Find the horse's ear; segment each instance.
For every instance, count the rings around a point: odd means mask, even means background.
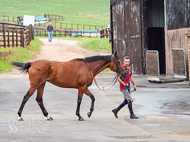
[[[115,58],[118,54],[118,51],[116,51],[114,55],[115,55]]]

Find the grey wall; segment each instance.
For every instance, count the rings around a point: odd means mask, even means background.
[[[166,19],[167,29],[170,30],[175,29],[186,28],[190,27],[190,0],[165,0],[166,2]]]

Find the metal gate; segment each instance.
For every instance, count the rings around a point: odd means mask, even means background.
[[[159,59],[159,54],[157,50],[147,50],[146,53],[146,60],[147,72],[148,80],[155,81],[159,81],[160,79],[160,74]]]
[[[172,51],[172,56],[173,66],[173,70],[174,78],[182,78],[186,79],[187,77],[186,64],[185,53],[184,49],[179,49],[173,48]]]
[[[138,73],[141,74],[142,72],[141,43],[141,19],[140,12],[141,12],[140,8],[141,4],[140,0],[124,0],[126,1],[121,1],[113,4],[111,7],[112,16],[111,17],[111,25],[113,30],[112,33],[113,34],[112,45],[113,52],[118,51],[120,57],[122,60],[124,56],[129,56],[131,61],[131,66],[134,73]]]

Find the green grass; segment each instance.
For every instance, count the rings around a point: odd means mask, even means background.
[[[108,37],[106,40],[106,38],[102,39],[98,38],[85,38],[85,39],[79,42],[79,45],[84,48],[91,51],[95,52],[99,52],[104,53],[111,54],[111,43],[110,45]]]
[[[23,16],[24,14],[29,15],[39,16],[40,15],[44,15],[44,13],[51,14],[63,15],[64,16],[64,20],[63,22],[71,23],[86,24],[103,25],[107,26],[109,24],[110,14],[110,0],[52,0],[54,1],[46,0],[0,0],[0,4],[2,5],[0,9],[0,14],[3,14],[15,16]]]
[[[109,39],[107,38],[108,39],[104,38],[106,39],[94,38],[83,38],[78,44],[82,47],[86,49],[94,52],[98,52],[102,53],[111,54],[111,44],[109,43]],[[107,68],[102,71],[103,72],[111,72],[111,69],[109,68]]]
[[[42,41],[38,40],[40,39],[34,38],[36,39],[31,41],[30,46],[26,47],[28,48],[26,49],[39,54],[41,50],[41,48],[40,48],[42,45],[43,44]]]
[[[36,54],[34,53],[38,53],[40,52],[40,48],[42,44],[42,42],[40,40],[36,39],[35,40],[31,42],[29,47],[25,48],[20,47],[16,48],[0,48],[0,52],[7,52],[11,51],[13,53],[7,57],[1,57],[0,60],[0,73],[2,73],[10,71],[15,67],[12,65],[11,66],[11,62],[27,62],[28,60],[36,58]]]

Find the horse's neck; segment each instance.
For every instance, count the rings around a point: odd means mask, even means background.
[[[90,69],[91,69],[94,76],[95,76],[106,68],[108,68],[110,64],[110,61],[106,61],[100,60],[99,61],[89,62]]]

